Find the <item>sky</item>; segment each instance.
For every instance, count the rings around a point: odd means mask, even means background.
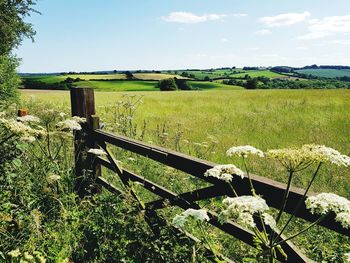
[[[36,8],[42,15],[35,14],[26,20],[32,24],[37,32],[34,43],[26,39],[15,52],[22,60],[19,72],[53,72],[110,70],[167,69],[208,68],[227,67],[288,65],[297,67],[314,64],[323,65],[350,65],[350,0],[183,0],[38,0]]]

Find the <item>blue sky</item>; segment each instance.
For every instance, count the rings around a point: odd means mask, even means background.
[[[34,43],[26,39],[15,53],[22,58],[21,72],[48,72],[110,70],[210,68],[232,66],[267,66],[282,65],[301,66],[309,64],[337,64],[350,65],[350,0],[178,0],[39,0],[36,8],[43,15],[34,15],[27,20],[32,23],[37,32]]]

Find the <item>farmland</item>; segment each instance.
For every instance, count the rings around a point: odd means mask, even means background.
[[[304,69],[300,70],[296,70],[297,74],[298,73],[304,74],[311,75],[316,77],[329,78],[350,77],[350,69]]]

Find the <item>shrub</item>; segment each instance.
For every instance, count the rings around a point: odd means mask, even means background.
[[[178,89],[178,87],[175,81],[175,79],[171,78],[167,79],[164,79],[159,81],[158,86],[161,91],[174,91]]]
[[[18,60],[15,58],[11,56],[0,56],[0,110],[10,103],[14,102],[17,98],[17,88],[19,84],[20,80],[17,74],[16,73],[16,68],[18,65]]]

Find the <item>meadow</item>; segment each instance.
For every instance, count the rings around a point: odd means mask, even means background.
[[[229,161],[225,155],[225,150],[234,145],[253,145],[264,150],[268,149],[298,146],[308,143],[325,144],[349,155],[350,151],[350,113],[347,108],[350,103],[350,92],[346,90],[260,90],[253,91],[239,90],[208,90],[209,91],[165,92],[128,92],[127,94],[134,97],[142,97],[143,102],[139,107],[135,116],[135,121],[140,127],[145,120],[148,130],[145,137],[146,141],[154,141],[156,125],[164,125],[169,137],[174,136],[176,131],[181,130],[181,139],[196,143],[202,143],[208,141],[208,136],[213,136],[218,142],[214,152],[204,157],[218,163],[224,163]],[[331,177],[324,170],[315,186],[316,191],[331,190],[349,197],[350,182],[346,177],[349,173],[349,169],[337,169],[337,176]],[[126,93],[96,92],[97,111],[108,129],[109,123],[113,122],[113,107]],[[26,99],[42,100],[57,105],[69,111],[69,92],[41,91],[34,92],[23,90],[22,97]],[[284,181],[283,177],[276,177],[271,171],[272,167],[268,165],[263,161],[257,160],[253,170],[261,175]],[[301,186],[306,182],[301,178],[294,183]],[[183,147],[183,151],[190,154],[194,152],[186,152],[186,147]]]

